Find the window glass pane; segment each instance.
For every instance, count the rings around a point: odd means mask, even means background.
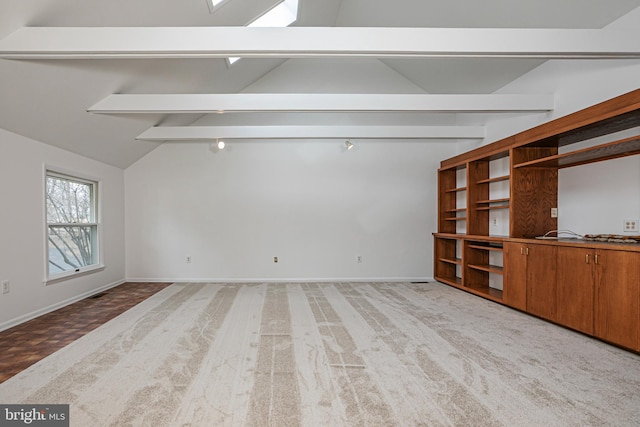
[[[96,239],[96,226],[48,226],[48,238],[49,274],[55,274],[67,271],[72,271],[85,266],[97,263],[93,256],[98,252],[94,250]]]
[[[54,223],[65,223],[69,224],[84,223],[90,223],[94,222],[93,215],[93,205],[92,201],[93,195],[93,184],[80,182],[54,176],[47,176],[46,185],[47,215],[47,221],[49,224]]]
[[[47,171],[45,186],[47,233],[47,270],[48,276],[77,271],[87,266],[99,264],[98,235],[98,219],[95,212],[97,188],[96,182]]]

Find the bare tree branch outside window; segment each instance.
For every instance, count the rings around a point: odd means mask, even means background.
[[[97,263],[97,224],[95,216],[95,193],[96,183],[52,174],[48,174],[46,180],[46,209],[48,232],[48,249],[49,275],[68,271],[77,270],[85,266]]]

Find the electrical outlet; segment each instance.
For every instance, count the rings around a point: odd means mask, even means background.
[[[279,261],[277,256],[274,256],[273,261],[274,263],[278,263],[278,261]]]
[[[10,284],[9,280],[3,280],[2,283],[2,294],[6,294],[10,292]]]
[[[356,262],[358,263],[362,263],[362,257],[361,255],[357,255],[356,258]]]
[[[192,257],[190,256],[186,256],[185,261],[188,265],[189,264],[192,262]]]
[[[623,231],[626,232],[638,232],[639,230],[639,220],[637,219],[625,219],[623,223]]]
[[[493,226],[497,226],[498,225],[498,221],[497,218],[493,218],[491,222],[491,223]]]
[[[558,218],[558,208],[551,208],[551,218]]]

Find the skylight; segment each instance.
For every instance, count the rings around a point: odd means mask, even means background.
[[[295,22],[297,18],[298,0],[283,0],[283,1],[247,25],[249,27],[286,27]],[[232,64],[241,58],[239,57],[228,57],[229,64]],[[225,0],[211,0],[215,2],[220,2]]]
[[[227,0],[207,0],[207,4],[209,8],[210,13],[214,13],[214,9],[215,9],[222,3],[226,1]]]

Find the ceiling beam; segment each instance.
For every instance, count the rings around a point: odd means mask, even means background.
[[[202,114],[232,112],[503,112],[526,111],[548,111],[554,109],[554,96],[542,94],[526,95],[515,95],[509,94],[499,95],[457,94],[449,95],[417,94],[280,94],[270,93],[252,94],[243,93],[239,94],[118,94],[110,95],[89,108],[88,112],[107,114],[140,113],[197,113]]]
[[[290,27],[282,28],[228,27],[24,27],[0,40],[0,58],[10,59],[121,58],[183,58],[270,57],[285,58],[308,57],[373,57],[382,58],[405,57],[503,57],[561,59],[590,58],[640,58],[640,29],[615,30],[605,29],[511,29],[477,28]]]
[[[484,126],[478,126],[161,126],[148,129],[136,138],[137,140],[160,141],[210,141],[218,139],[344,139],[348,138],[363,139],[478,139],[484,138]]]

